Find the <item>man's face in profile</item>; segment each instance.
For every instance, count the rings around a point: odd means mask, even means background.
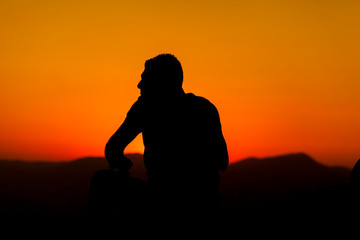
[[[141,79],[137,86],[140,90],[140,92],[141,96],[146,97],[148,91],[151,91],[150,87],[149,84],[150,86],[151,76],[150,78],[149,73],[146,68],[141,75]]]
[[[137,86],[140,90],[141,97],[142,96],[146,98],[154,98],[163,95],[165,90],[165,87],[161,82],[154,72],[149,68],[145,68],[145,69],[141,75],[141,79]]]

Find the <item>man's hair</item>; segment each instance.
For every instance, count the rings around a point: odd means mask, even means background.
[[[174,55],[170,54],[160,54],[155,57],[150,59],[145,62],[145,68],[149,68],[154,75],[159,78],[160,78],[160,81],[164,81],[164,83],[172,85],[177,88],[181,88],[182,87],[183,79],[183,72],[181,64],[177,58]]]

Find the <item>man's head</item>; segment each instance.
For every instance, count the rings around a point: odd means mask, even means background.
[[[145,97],[157,97],[171,95],[175,94],[182,91],[183,75],[182,67],[180,63],[176,57],[170,54],[162,54],[150,59],[145,62],[145,69],[141,76],[141,80],[138,85],[138,87],[141,91],[141,95]]]

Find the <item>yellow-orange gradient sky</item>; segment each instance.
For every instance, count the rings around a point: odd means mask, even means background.
[[[264,0],[234,1],[190,0],[168,1],[52,0],[3,0],[0,4],[0,110],[0,159],[46,160],[53,161],[69,160],[85,156],[102,156],[106,141],[122,122],[129,108],[139,95],[137,86],[145,60],[161,53],[173,53],[182,63],[184,70],[184,90],[207,98],[216,105],[220,113],[224,133],[232,162],[250,156],[262,157],[294,152],[306,152],[320,162],[330,165],[352,166],[360,156],[360,1],[289,0],[285,1]],[[127,152],[139,152],[143,151],[141,135],[127,148]]]

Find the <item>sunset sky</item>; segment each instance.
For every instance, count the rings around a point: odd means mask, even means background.
[[[170,1],[120,0],[42,0],[0,0],[0,159],[12,159],[54,161],[70,160],[86,156],[102,156],[106,142],[121,124],[132,104],[140,94],[136,87],[146,60],[161,53],[172,53],[181,61],[184,71],[184,90],[207,98],[218,108],[231,162],[248,157],[263,157],[296,152],[305,152],[323,164],[352,167],[360,156],[360,1],[290,0],[286,1],[264,0],[233,1],[193,0]],[[133,143],[127,147],[127,152],[143,152],[142,139],[140,134]]]

